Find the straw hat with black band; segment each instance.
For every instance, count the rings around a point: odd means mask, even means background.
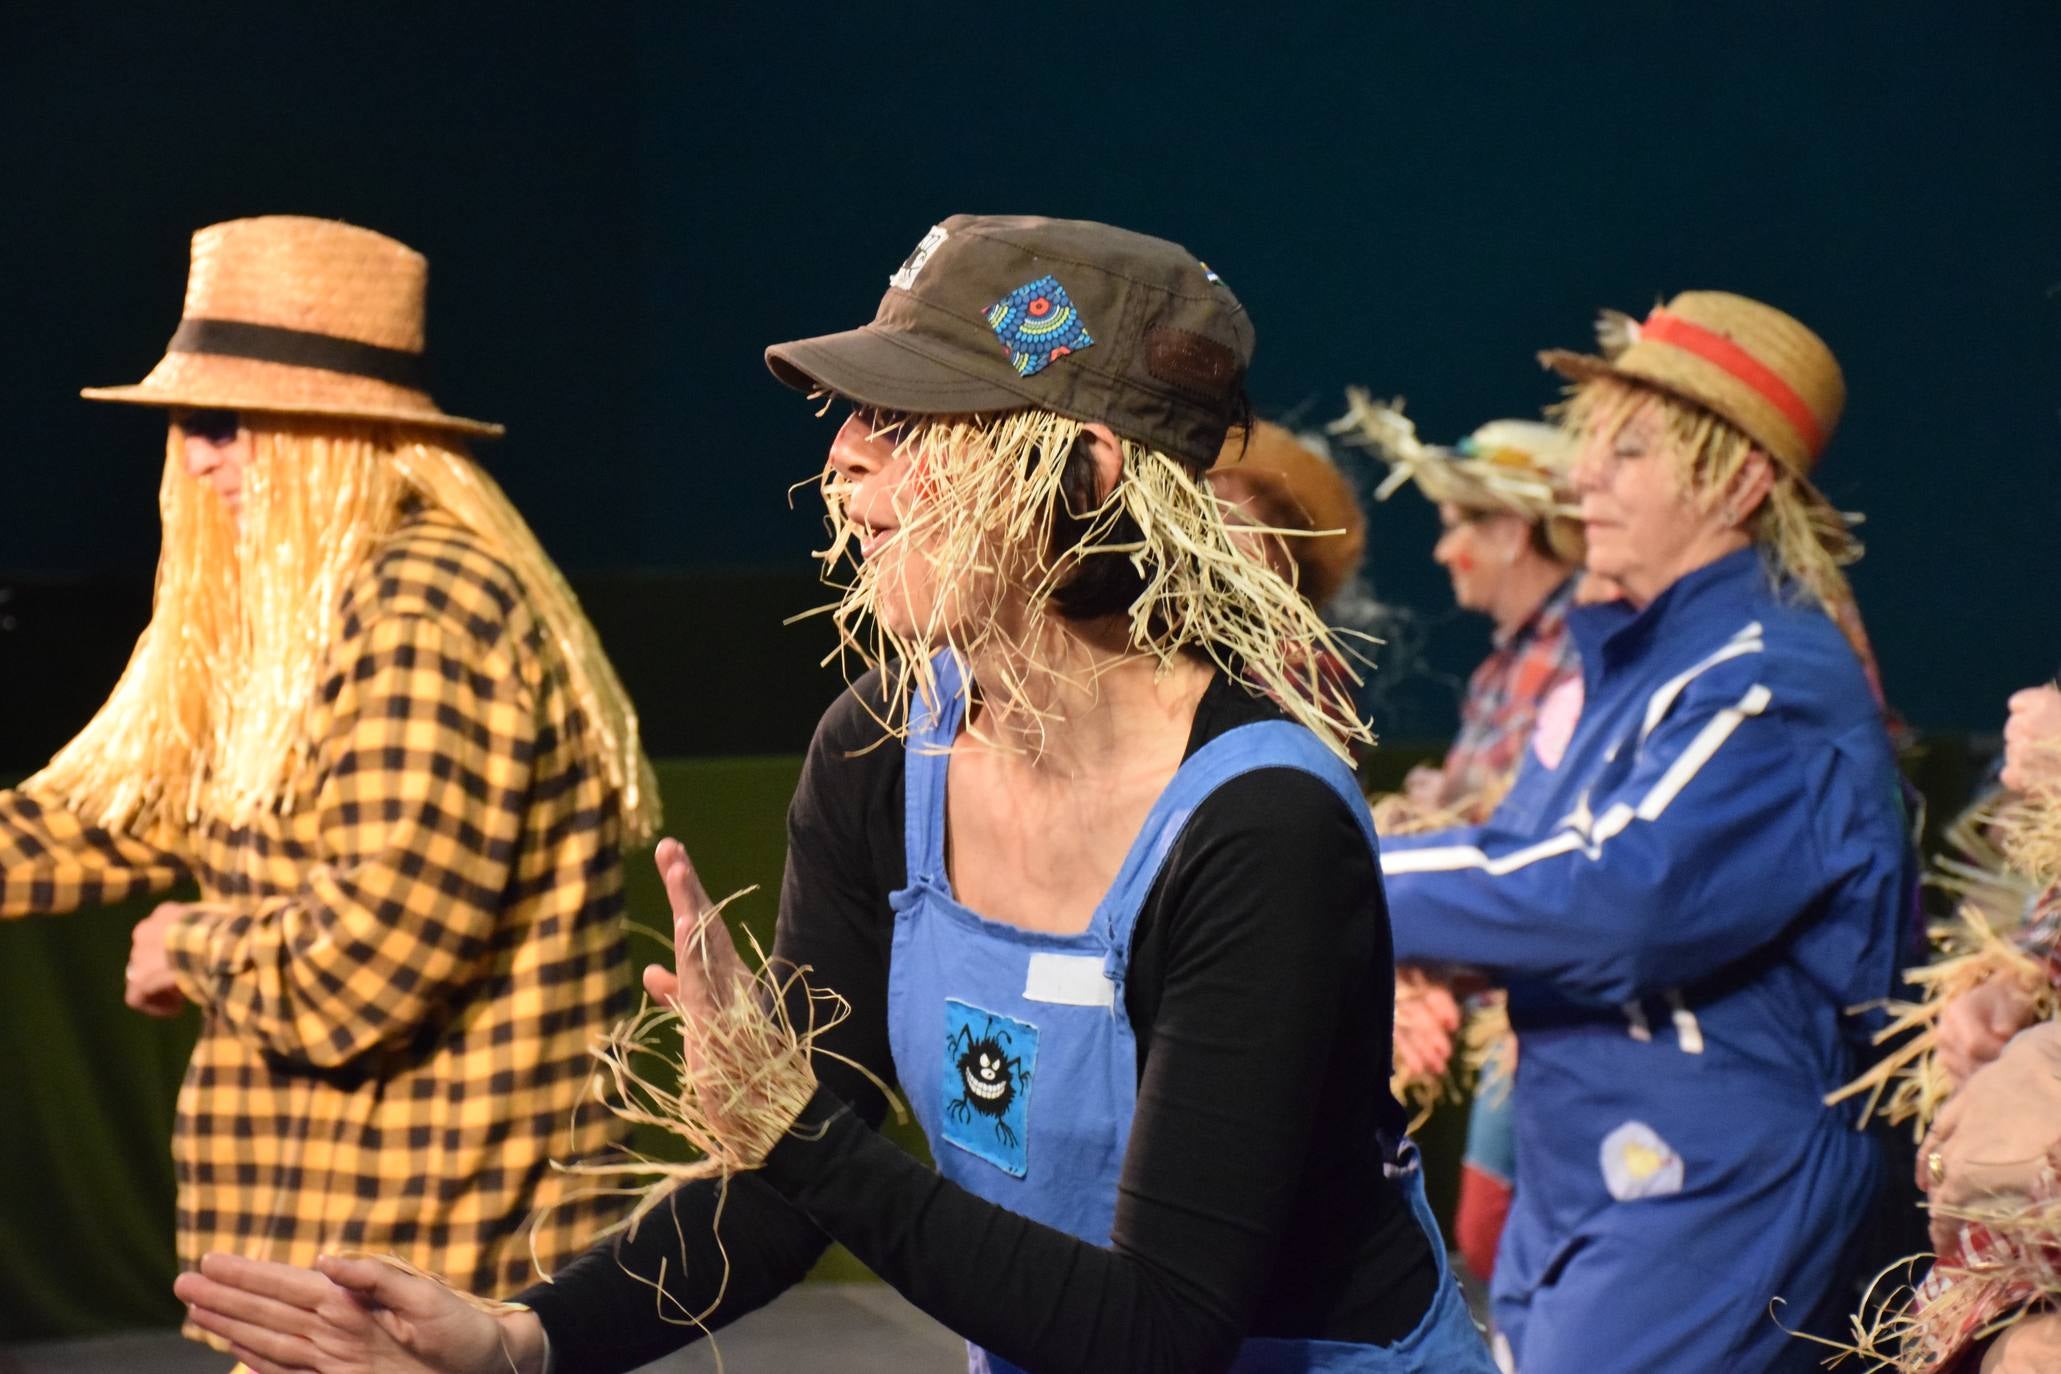
[[[301,216],[265,216],[213,224],[193,234],[191,265],[182,318],[162,359],[139,384],[83,389],[86,399],[174,408],[215,409],[390,421],[476,437],[499,437],[503,426],[445,414],[429,397],[424,345],[427,262],[422,255],[383,234],[340,222]]]

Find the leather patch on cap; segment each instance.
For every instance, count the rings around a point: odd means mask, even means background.
[[[1154,377],[1187,394],[1209,401],[1224,400],[1235,393],[1242,379],[1242,370],[1235,352],[1229,346],[1205,336],[1169,327],[1156,327],[1147,331],[1144,339],[1147,371]]]

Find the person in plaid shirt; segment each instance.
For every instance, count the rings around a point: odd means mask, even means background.
[[[1532,746],[1548,768],[1557,763],[1581,708],[1581,667],[1565,618],[1581,583],[1582,537],[1568,505],[1569,444],[1556,426],[1525,420],[1493,420],[1450,449],[1421,444],[1399,405],[1382,406],[1358,390],[1348,394],[1353,408],[1338,427],[1391,463],[1392,473],[1377,493],[1384,497],[1411,480],[1437,505],[1442,531],[1432,556],[1449,573],[1457,605],[1491,617],[1494,647],[1472,673],[1460,711],[1460,728],[1440,767],[1413,768],[1402,795],[1377,804],[1377,820],[1385,830],[1484,820],[1491,813]],[[1482,1067],[1476,1084],[1454,1228],[1454,1241],[1473,1272],[1488,1280],[1513,1195],[1515,1145],[1509,1100],[1513,1053],[1496,1053]],[[1398,979],[1398,1067],[1414,1076],[1445,1073],[1462,1013],[1450,989],[1414,970]]]
[[[173,416],[161,494],[164,535],[153,618],[107,705],[45,769],[0,799],[0,917],[61,913],[196,883],[199,900],[163,902],[136,927],[127,975],[128,1004],[156,1016],[196,1006],[203,1025],[176,1109],[177,1237],[185,1263],[220,1249],[308,1264],[321,1251],[355,1247],[399,1256],[482,1294],[521,1287],[535,1257],[547,1270],[576,1253],[620,1213],[551,1166],[612,1151],[622,1131],[602,1110],[581,1111],[590,1041],[630,1008],[620,847],[656,827],[656,793],[630,705],[568,587],[502,493],[466,455],[461,441],[500,430],[438,411],[420,385],[425,260],[393,239],[337,222],[271,216],[216,225],[196,234],[184,318],[163,362],[138,386],[87,391],[88,397],[166,407]]]

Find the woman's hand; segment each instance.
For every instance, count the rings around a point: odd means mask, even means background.
[[[209,1253],[197,1272],[182,1273],[173,1286],[195,1324],[229,1341],[235,1356],[260,1374],[509,1374],[542,1374],[544,1350],[543,1328],[531,1312],[515,1310],[496,1316],[430,1278],[411,1274],[377,1259],[322,1257],[317,1270]]]
[[[2035,1313],[2015,1322],[1988,1345],[1979,1366],[1979,1374],[2046,1374],[2061,1369],[2061,1313]]]
[[[680,1013],[683,1079],[704,1087],[695,1094],[696,1109],[711,1140],[689,1139],[701,1149],[720,1141],[724,1153],[756,1164],[785,1131],[815,1086],[804,1055],[801,1067],[805,1083],[784,1082],[763,1063],[740,1061],[752,1037],[738,1038],[739,1015],[766,1016],[758,1007],[756,982],[739,955],[733,937],[679,841],[667,837],[658,844],[654,857],[671,906],[674,924],[675,969],[650,964],[643,972],[643,985],[653,999],[671,1004]],[[783,1085],[796,1100],[786,1101],[778,1092]]]
[[[1396,974],[1394,1052],[1397,1067],[1412,1077],[1435,1077],[1444,1073],[1450,1062],[1460,1021],[1459,1005],[1451,989],[1415,969],[1399,969]]]
[[[2035,1021],[2036,990],[2015,977],[2002,975],[1992,978],[1949,1002],[1941,1012],[1936,1038],[1939,1061],[1956,1090],[1978,1070],[1998,1058],[2012,1038]]]
[[[1424,811],[1435,811],[1443,803],[1446,787],[1446,779],[1442,768],[1419,764],[1412,767],[1404,777],[1403,796],[1415,807]]]
[[[1994,1063],[1976,1072],[1942,1109],[1919,1152],[1917,1185],[1929,1194],[1935,1211],[1931,1229],[1935,1252],[1949,1253],[1961,1221],[1938,1214],[1941,1209],[1970,1206],[1992,1198],[2029,1200],[2051,1150],[2061,1139],[2061,1023],[2049,1022],[2018,1035]]]
[[[2061,786],[2061,687],[2049,684],[2016,692],[2009,700],[2009,716],[2004,730],[2005,762],[2000,779],[2006,787],[2022,792]]]

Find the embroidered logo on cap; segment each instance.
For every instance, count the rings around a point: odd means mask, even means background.
[[[932,227],[900,267],[889,278],[890,286],[906,291],[912,289],[914,283],[936,249],[947,238],[947,231],[941,224]]]
[[[988,309],[987,318],[1018,375],[1029,377],[1042,371],[1056,359],[1095,343],[1069,296],[1054,276],[1049,274],[1016,289]]]

